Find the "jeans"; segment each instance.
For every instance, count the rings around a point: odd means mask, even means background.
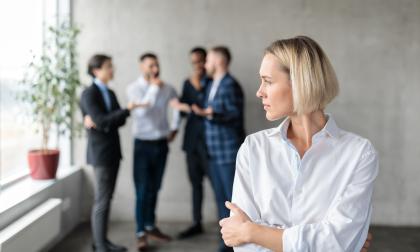
[[[165,168],[168,151],[168,144],[166,139],[153,141],[148,141],[135,139],[134,144],[134,165],[133,174],[135,187],[136,197],[135,215],[137,227],[136,228],[136,233],[139,237],[144,234],[145,229],[152,229],[155,225],[155,218],[156,220],[155,212],[158,196]]]

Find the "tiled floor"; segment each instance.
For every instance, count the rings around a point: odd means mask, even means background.
[[[371,227],[371,231],[374,236],[374,240],[370,252],[420,252],[420,228],[405,228],[383,227]],[[182,252],[186,251],[201,252],[212,252],[217,251],[218,239],[217,235],[219,231],[216,224],[207,224],[205,234],[189,240],[175,240],[166,244],[162,244],[152,243],[153,246],[151,251],[174,252]],[[90,229],[88,224],[82,224],[63,241],[50,251],[55,252],[86,252],[91,251],[90,243],[91,245]],[[129,251],[135,252],[134,223],[124,222],[117,222],[111,224],[110,231],[110,237],[115,243],[122,244],[129,247]],[[186,227],[187,223],[163,223],[159,225],[162,230],[174,236],[181,230]]]

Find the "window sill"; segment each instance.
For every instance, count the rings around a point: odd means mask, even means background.
[[[0,198],[0,230],[3,230],[19,220],[34,209],[52,198],[61,199],[62,203],[60,206],[62,217],[60,221],[60,231],[58,236],[46,246],[49,248],[52,247],[75,228],[83,218],[81,217],[83,200],[82,199],[86,192],[83,169],[78,167],[60,167],[58,171],[56,179],[52,180],[34,180],[29,176],[13,183],[1,191]]]
[[[23,172],[22,172],[10,177],[10,178],[0,180],[0,190],[4,190],[13,185],[20,182],[22,180],[28,177],[29,177],[29,172],[27,171]]]
[[[70,167],[66,168],[58,168],[57,175],[56,179],[50,180],[34,180],[28,175],[23,175],[19,178],[11,181],[3,187],[0,193],[0,215],[5,212],[24,201],[29,199],[33,196],[55,184],[56,182],[65,178],[75,173],[82,169],[79,167]]]

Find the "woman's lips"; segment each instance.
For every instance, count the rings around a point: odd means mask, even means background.
[[[263,105],[264,110],[266,110],[270,108],[270,105],[264,104]]]

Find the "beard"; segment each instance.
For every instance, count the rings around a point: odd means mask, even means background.
[[[153,73],[154,72],[150,72],[144,75],[148,78],[155,78],[159,77],[160,72],[159,74],[159,72]]]
[[[207,75],[207,76],[212,77],[213,77],[214,73],[215,73],[215,69],[213,68],[211,69],[206,69],[206,71],[205,71]]]

